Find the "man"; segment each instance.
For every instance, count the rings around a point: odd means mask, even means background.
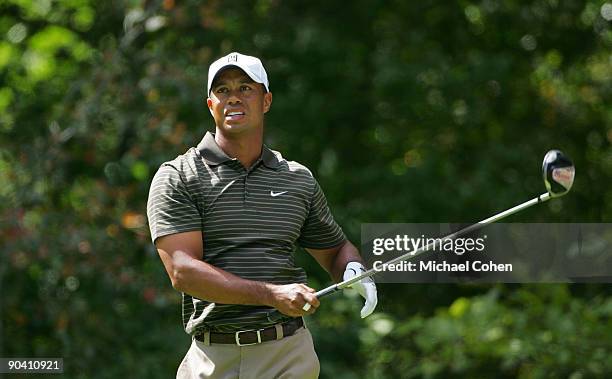
[[[162,164],[151,184],[147,209],[152,238],[173,286],[183,294],[183,322],[186,332],[193,336],[193,342],[177,372],[177,378],[313,378],[318,376],[319,364],[309,331],[304,327],[302,316],[314,313],[319,305],[313,289],[307,286],[305,272],[295,265],[293,255],[296,243],[305,248],[336,281],[352,277],[364,270],[358,251],[346,238],[332,216],[320,187],[306,167],[283,158],[281,154],[263,145],[264,115],[270,110],[272,99],[266,71],[258,58],[232,52],[211,64],[208,75],[207,105],[215,122],[215,134],[207,133],[198,145],[172,161]],[[367,299],[361,317],[369,315],[377,304],[376,287],[370,278],[353,285]],[[285,316],[275,324],[266,317],[274,308]]]

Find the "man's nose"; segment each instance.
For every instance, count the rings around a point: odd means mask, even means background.
[[[239,91],[234,90],[229,92],[228,103],[233,104],[241,103],[241,99],[239,95]]]

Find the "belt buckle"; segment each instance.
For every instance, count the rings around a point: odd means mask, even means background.
[[[240,346],[246,346],[253,345],[261,343],[261,329],[257,330],[255,330],[239,331],[235,333],[235,340],[237,345]],[[256,332],[257,337],[257,341],[252,343],[244,343],[244,344],[240,342],[240,334],[242,333],[246,333],[249,332]]]

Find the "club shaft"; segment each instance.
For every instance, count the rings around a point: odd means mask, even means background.
[[[444,241],[456,238],[495,222],[536,204],[544,202],[550,199],[550,193],[545,193],[537,197],[514,207],[499,213],[465,228],[441,238],[441,241]],[[372,268],[359,275],[326,288],[316,293],[317,297],[325,296],[336,291],[347,287],[365,278],[373,276],[380,272]],[[384,264],[392,264],[409,259],[413,258],[426,252],[434,246],[434,243],[428,243],[428,244],[414,251],[410,251],[387,262]]]

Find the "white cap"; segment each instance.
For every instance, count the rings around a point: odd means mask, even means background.
[[[252,80],[265,86],[266,91],[269,91],[269,84],[267,74],[260,59],[256,57],[241,54],[236,52],[233,52],[217,60],[210,65],[208,73],[208,78],[207,95],[210,94],[212,82],[218,73],[224,68],[230,66],[234,66],[243,70]]]

